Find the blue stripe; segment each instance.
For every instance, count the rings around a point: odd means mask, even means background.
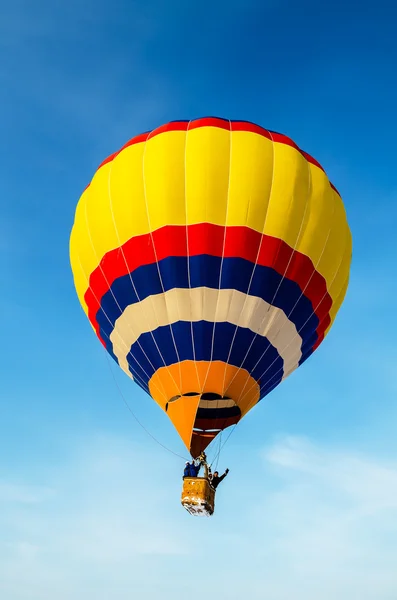
[[[155,294],[160,294],[173,288],[206,287],[214,289],[235,289],[243,293],[247,292],[255,264],[240,258],[224,258],[221,271],[222,258],[205,255],[189,257],[190,281],[189,287],[187,257],[169,257],[159,262],[140,267],[132,273],[117,279],[102,299],[101,306],[106,315],[100,310],[95,314],[99,326],[106,336],[110,336],[116,320],[128,306]],[[302,293],[297,283],[283,277],[272,268],[257,265],[250,285],[250,295],[259,297],[284,311],[290,321],[294,323],[303,341],[303,346],[305,353],[317,340],[316,330],[320,321],[313,311],[312,303]]]
[[[261,336],[256,336],[250,329],[238,327],[232,350],[228,363],[237,367],[243,366],[257,382],[266,370],[270,366],[260,385],[260,392],[261,398],[282,380],[283,372],[283,361],[276,350],[267,339]],[[169,325],[157,329],[152,333],[146,333],[140,336],[138,341],[131,346],[131,354],[126,358],[134,371],[139,373],[146,383],[159,368],[179,363]],[[194,337],[195,357],[196,361],[210,361],[212,344],[213,324],[205,321],[192,323]],[[236,327],[229,323],[216,323],[212,360],[226,362]],[[191,331],[191,323],[181,321],[173,325],[172,329],[178,352],[180,361],[194,359]],[[163,362],[156,347],[155,342],[161,350]],[[252,346],[245,361],[245,355],[252,342]],[[133,355],[142,368],[138,367],[131,355]],[[149,358],[153,366],[149,365]],[[143,368],[148,375],[146,377]]]
[[[150,395],[149,389],[147,384],[148,378],[142,370],[137,364],[133,357],[130,354],[127,359],[129,365],[129,369],[131,373],[134,378],[134,382],[146,392]],[[105,338],[103,338],[106,342],[106,349],[109,354],[114,361],[119,365],[118,359],[113,352],[113,347],[111,342]]]

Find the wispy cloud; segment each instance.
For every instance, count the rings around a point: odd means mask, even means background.
[[[167,519],[168,506],[174,504],[166,485],[165,464],[157,461],[155,473],[144,474],[150,463],[150,454],[144,455],[141,449],[123,440],[106,436],[99,436],[86,441],[74,456],[54,471],[40,473],[46,484],[43,488],[4,481],[0,486],[0,528],[2,535],[0,548],[0,595],[8,600],[16,598],[50,598],[55,593],[60,598],[84,598],[87,594],[78,591],[80,580],[97,588],[96,579],[104,580],[108,590],[111,581],[123,572],[123,582],[130,581],[131,572],[138,582],[141,576],[136,562],[171,556],[180,556],[188,551],[184,537]]]
[[[350,451],[326,449],[314,445],[304,438],[294,437],[287,437],[280,443],[264,451],[264,459],[270,464],[278,468],[284,477],[297,475],[301,482],[315,481],[329,491],[338,493],[353,504],[354,514],[377,513],[387,508],[397,509],[397,461],[388,463],[375,461],[359,454],[354,454]]]
[[[130,598],[132,589],[140,598],[153,599],[162,590],[163,597],[169,600],[189,589],[202,563],[209,569],[205,579],[214,593],[236,600],[244,595],[253,599],[295,600],[348,600],[353,596],[366,600],[394,600],[397,587],[396,561],[397,465],[337,448],[328,448],[301,438],[285,437],[262,451],[262,466],[255,479],[245,480],[244,474],[231,473],[218,492],[217,511],[213,519],[201,520],[190,517],[179,505],[180,481],[179,466],[165,455],[157,456],[144,448],[118,437],[99,435],[75,446],[76,453],[57,469],[42,476],[46,483],[42,489],[10,484],[3,489],[0,525],[4,540],[0,545],[0,589],[7,600],[30,598],[44,600],[51,597],[102,600],[117,592],[118,599]]]
[[[280,491],[270,495],[262,507],[265,515],[264,520],[269,523],[274,540],[275,554],[283,559],[286,571],[293,573],[295,580],[303,583],[295,598],[315,598],[318,593],[324,599],[346,599],[350,597],[393,599],[397,588],[397,575],[393,567],[397,559],[397,461],[381,461],[337,448],[326,448],[301,438],[287,437],[264,451],[263,457],[268,472],[277,476]]]

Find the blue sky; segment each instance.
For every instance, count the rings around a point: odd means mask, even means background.
[[[348,2],[227,1],[191,3],[173,0],[136,2],[0,0],[0,109],[2,175],[0,181],[1,366],[0,475],[0,595],[3,600],[102,600],[107,598],[153,600],[161,592],[163,600],[190,592],[202,573],[213,592],[231,600],[248,597],[254,600],[374,599],[395,600],[397,585],[397,437],[396,319],[397,187],[395,178],[397,107],[395,23],[397,12],[393,2]],[[344,198],[353,235],[354,251],[350,289],[332,331],[317,353],[244,419],[225,447],[218,467],[231,469],[218,493],[216,515],[210,520],[193,519],[179,505],[182,461],[155,444],[130,416],[116,388],[104,351],[92,333],[75,295],[69,264],[68,241],[77,199],[101,160],[134,135],[176,118],[188,119],[208,115],[250,120],[288,135],[320,161]],[[171,424],[149,399],[112,365],[117,382],[137,415],[156,437],[179,454],[185,451]]]

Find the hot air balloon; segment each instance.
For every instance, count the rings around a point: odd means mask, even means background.
[[[295,370],[318,348],[331,327],[347,291],[352,251],[352,240],[342,199],[318,162],[300,149],[290,138],[249,122],[206,118],[189,121],[175,121],[133,138],[101,164],[78,202],[70,242],[70,257],[77,296],[99,340],[124,372],[152,397],[171,420],[193,459],[199,456],[221,431],[237,423],[262,399]]]

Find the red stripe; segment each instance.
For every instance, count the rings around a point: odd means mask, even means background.
[[[225,119],[213,117],[206,118],[202,118],[190,121],[189,124],[188,129],[191,130],[203,127],[213,127],[223,129],[228,131],[232,130],[231,124],[234,124],[230,121]]]
[[[233,121],[232,124],[232,131],[236,131],[249,132],[254,133],[271,140],[271,133],[267,130],[260,126],[253,123],[242,121]]]
[[[131,139],[126,143],[124,145],[120,150],[118,153],[130,146],[136,144],[141,143],[146,141],[150,135],[150,132],[145,132],[147,133],[140,134]]]
[[[340,195],[340,194],[337,188],[330,182],[330,185],[333,190],[338,194],[339,197]]]
[[[300,151],[305,158],[310,162],[316,166],[323,171],[325,171],[324,170],[320,163],[310,155],[307,153],[301,150]]]
[[[223,430],[230,426],[238,423],[241,418],[241,414],[237,416],[232,417],[204,418],[200,418],[196,417],[194,424],[194,428],[200,429],[204,431],[214,429],[219,429]]]
[[[324,327],[324,332],[320,334],[317,340],[313,346],[313,352],[317,349],[324,339],[325,335],[325,331],[328,326],[330,322],[330,318],[328,315],[328,318],[327,327]]]
[[[292,147],[303,154],[303,153],[293,140],[287,136],[286,135],[271,131],[271,137],[274,142],[281,143]],[[307,155],[308,159],[309,161],[309,155]]]
[[[101,167],[110,162],[118,155],[120,151],[118,151],[105,158],[99,166],[97,170],[99,170]]]
[[[149,137],[151,138],[166,132],[179,131],[186,131],[188,128],[189,121],[175,121],[163,125],[155,129],[150,132]]]
[[[132,145],[144,142],[149,138],[150,132],[145,133],[137,135],[122,146],[122,148],[105,159],[99,166],[97,170],[106,164],[110,162],[122,151],[126,148]]]
[[[88,316],[93,326],[97,328],[95,316],[100,307],[101,300],[117,278],[124,276],[142,266],[154,263],[170,256],[194,256],[203,254],[220,257],[242,258],[258,265],[272,268],[280,274],[297,283],[312,305],[319,322],[317,333],[320,338],[330,323],[329,311],[332,305],[332,300],[327,291],[326,281],[315,269],[311,260],[303,254],[296,252],[282,240],[262,234],[246,227],[224,227],[207,223],[187,226],[166,226],[153,232],[131,238],[121,248],[117,248],[107,253],[90,276],[89,287],[84,296],[88,307]]]
[[[280,143],[291,146],[302,154],[307,161],[324,171],[320,163],[310,155],[299,148],[295,142],[287,136],[279,133],[267,130],[260,126],[247,121],[231,121],[224,119],[212,117],[202,118],[190,121],[176,121],[165,124],[147,133],[137,135],[126,143],[120,150],[110,155],[99,165],[98,169],[110,162],[123,150],[127,147],[131,145],[144,142],[149,139],[166,132],[191,130],[203,127],[215,127],[227,130],[252,132],[272,140],[274,142]],[[332,183],[330,185],[338,195],[340,194]]]

